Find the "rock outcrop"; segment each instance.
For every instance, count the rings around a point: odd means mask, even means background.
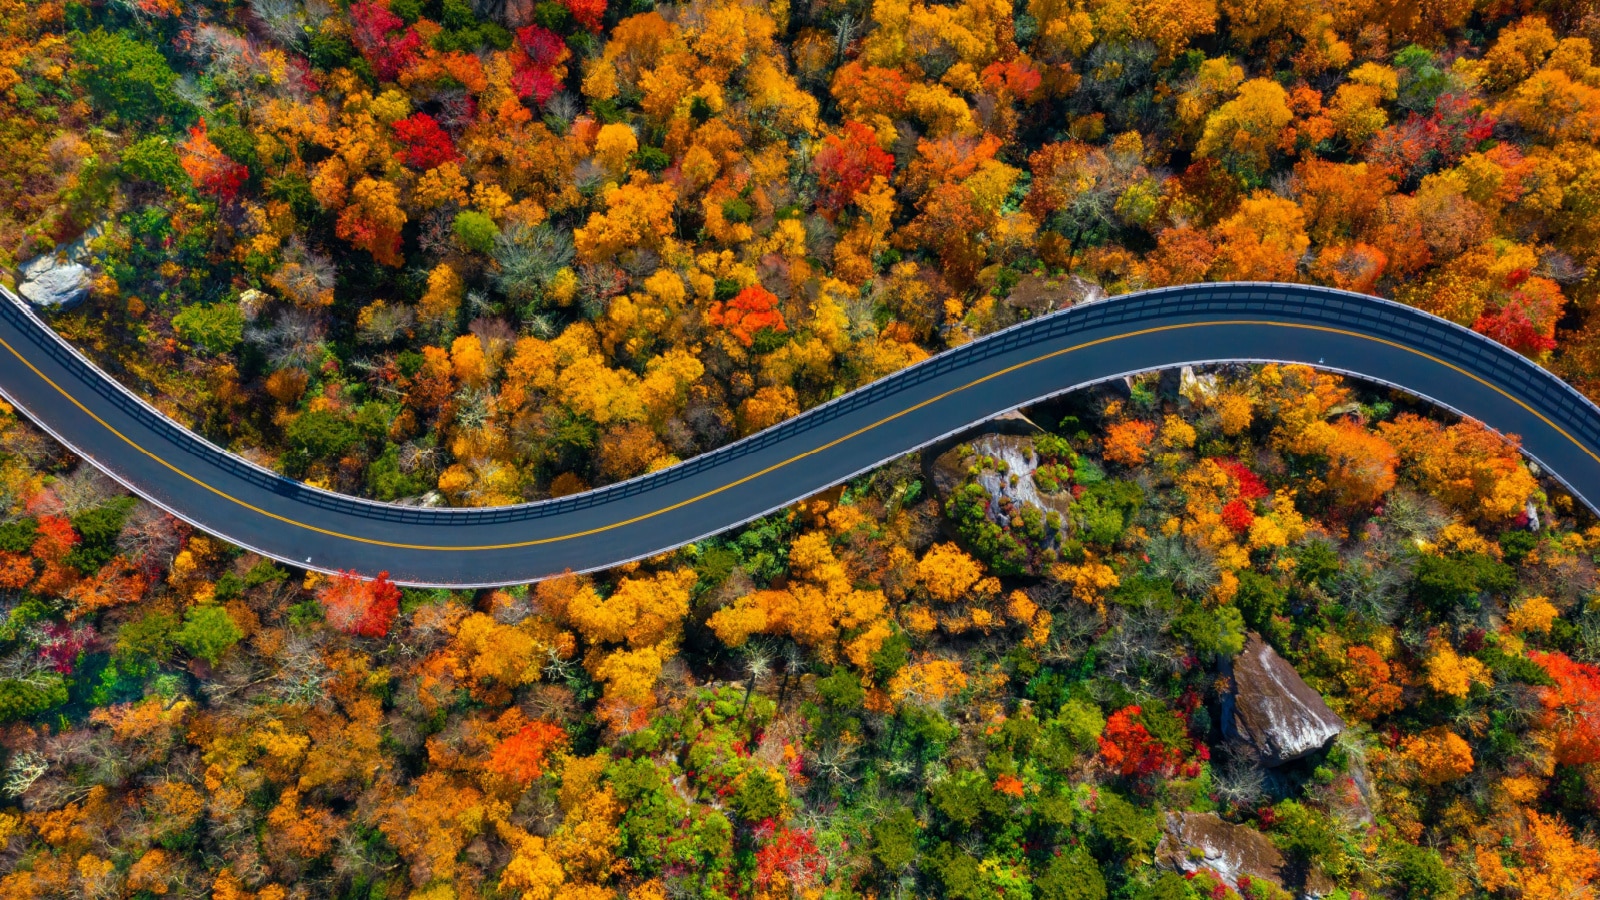
[[[996,505],[1005,499],[1017,506],[1031,506],[1046,514],[1053,512],[1065,515],[1071,507],[1071,495],[1066,493],[1046,493],[1039,488],[1033,476],[1039,461],[1032,447],[1033,437],[1044,432],[1036,424],[1019,414],[1013,413],[987,423],[978,430],[961,435],[954,444],[945,444],[924,455],[924,475],[931,484],[941,503],[971,476],[963,460],[970,462],[971,455],[986,456],[1004,464],[1006,475],[988,469],[975,477]],[[958,447],[970,447],[971,454],[958,453]]]
[[[1004,301],[1005,305],[1029,317],[1033,317],[1082,303],[1099,301],[1107,297],[1106,292],[1097,284],[1075,275],[1059,278],[1051,278],[1035,275],[1025,275],[1014,285]]]
[[[1320,749],[1344,729],[1344,721],[1329,708],[1319,693],[1306,684],[1295,669],[1278,655],[1258,634],[1250,633],[1242,651],[1232,664],[1232,689],[1223,699],[1223,736],[1240,743],[1263,765],[1273,767],[1301,758]]]
[[[20,266],[18,293],[31,303],[42,308],[69,309],[80,303],[88,296],[92,281],[90,270],[83,264],[59,257],[52,253],[40,256]]]
[[[959,454],[955,453],[956,447],[969,445],[976,449],[1000,438],[1021,438],[1007,442],[1023,447],[1034,437],[1046,432],[1020,412],[1009,412],[996,417],[957,435],[953,436],[928,447],[922,453],[923,475],[942,499],[966,478],[966,470],[960,466]]]
[[[1303,885],[1295,885],[1285,857],[1264,834],[1252,828],[1226,823],[1213,813],[1169,812],[1166,816],[1166,828],[1156,851],[1157,865],[1184,873],[1208,870],[1217,874],[1231,886],[1237,884],[1241,876],[1265,880],[1287,889],[1303,888],[1304,895],[1318,896],[1329,892],[1333,886],[1326,878],[1315,872],[1306,877]]]
[[[25,262],[18,269],[18,282],[17,293],[35,306],[45,309],[70,310],[89,296],[94,276],[90,266],[89,243],[103,234],[103,226],[94,226],[74,241]]]

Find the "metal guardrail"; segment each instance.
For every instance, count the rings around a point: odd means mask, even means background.
[[[1589,446],[1600,446],[1600,408],[1548,371],[1486,337],[1413,308],[1381,299],[1311,286],[1269,283],[1228,283],[1166,288],[1086,303],[1029,320],[942,353],[813,408],[771,428],[660,471],[568,497],[503,507],[429,509],[381,503],[314,488],[243,459],[182,427],[102,371],[39,319],[24,301],[7,291],[0,291],[12,302],[0,303],[0,315],[34,335],[38,346],[89,384],[104,399],[164,437],[239,478],[298,503],[361,518],[418,525],[497,524],[533,520],[587,509],[654,490],[783,442],[870,405],[983,360],[1120,325],[1157,326],[1162,323],[1229,316],[1256,317],[1352,330],[1414,348],[1487,377],[1524,401],[1564,413],[1564,424]]]

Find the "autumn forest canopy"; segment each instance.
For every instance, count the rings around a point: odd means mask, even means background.
[[[691,457],[947,347],[1086,295],[1214,279],[1305,281],[1389,296],[1466,325],[1547,364],[1584,390],[1600,384],[1600,332],[1593,326],[1600,80],[1593,58],[1594,11],[1582,3],[1446,2],[1033,2],[616,5],[583,0],[435,0],[13,3],[6,8],[0,258],[21,265],[54,250],[85,262],[88,301],[51,322],[127,383],[205,435],[295,477],[365,496],[483,506],[569,493]]]
[[[0,896],[241,900],[663,900],[681,898],[1156,900],[1571,900],[1594,896],[1600,850],[1600,526],[1502,436],[1374,386],[1287,365],[1156,373],[1040,405],[722,536],[609,572],[493,591],[451,593],[289,569],[195,532],[119,490],[8,407],[0,408]],[[746,0],[0,0],[0,268],[56,329],[127,386],[208,438],[291,477],[357,496],[432,505],[496,505],[570,494],[691,458],[981,334],[1099,295],[1219,279],[1309,282],[1386,296],[1473,328],[1600,398],[1600,7],[1591,0]]]

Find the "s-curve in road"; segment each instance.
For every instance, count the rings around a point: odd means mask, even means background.
[[[77,353],[13,294],[0,304],[0,393],[72,450],[150,501],[207,532],[280,561],[323,571],[387,572],[399,583],[454,587],[490,586],[531,581],[567,570],[588,571],[655,554],[746,522],[1002,412],[1105,379],[1177,365],[1233,361],[1302,363],[1392,385],[1522,438],[1523,448],[1593,510],[1600,498],[1600,409],[1560,380],[1514,352],[1452,323],[1382,299],[1314,287],[1261,283],[1223,283],[1154,290],[1081,305],[1014,326],[931,358],[758,434],[663,471],[578,495],[506,508],[422,509],[374,503],[315,489],[242,460],[163,417]]]

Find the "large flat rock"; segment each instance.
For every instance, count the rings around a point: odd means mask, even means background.
[[[1160,866],[1184,873],[1210,871],[1219,876],[1231,886],[1237,885],[1241,876],[1265,880],[1285,889],[1303,888],[1304,895],[1319,896],[1330,891],[1334,885],[1319,873],[1311,873],[1301,885],[1294,885],[1286,859],[1266,835],[1252,828],[1228,823],[1211,813],[1169,812],[1166,816],[1166,828],[1156,851],[1156,862]]]
[[[1258,634],[1250,633],[1242,651],[1232,664],[1232,689],[1223,701],[1223,729],[1226,737],[1244,744],[1264,766],[1277,766],[1304,757],[1322,748],[1345,728],[1343,720],[1329,708],[1319,693],[1308,686],[1293,667],[1279,656]]]

